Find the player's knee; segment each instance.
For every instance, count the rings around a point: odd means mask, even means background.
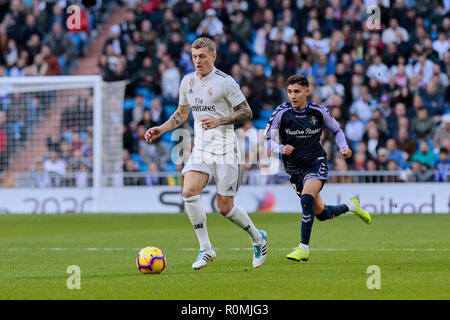
[[[323,210],[319,213],[315,215],[315,218],[319,220],[319,221],[323,221],[327,220],[326,218],[326,214],[325,209]]]
[[[227,206],[223,206],[225,207],[221,207],[219,208],[218,206],[218,209],[219,213],[223,216],[225,216],[233,209]]]
[[[196,190],[189,189],[185,189],[187,190],[183,190],[182,193],[183,199],[187,199],[200,195],[200,193],[195,191]]]
[[[217,206],[218,211],[222,216],[226,216],[233,208],[234,207],[230,205],[225,203],[218,203]]]
[[[304,214],[308,215],[314,213],[314,198],[312,195],[308,194],[304,194],[300,196],[301,202],[301,204],[303,211]]]

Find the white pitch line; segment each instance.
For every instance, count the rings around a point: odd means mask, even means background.
[[[382,252],[405,251],[411,252],[418,251],[428,251],[432,252],[445,251],[450,251],[450,248],[371,248],[367,249],[359,248],[311,248],[310,251],[378,251]],[[30,248],[0,248],[0,251],[25,251],[30,250],[53,251],[138,251],[143,248],[40,248],[36,249]],[[215,250],[244,251],[249,251],[254,250],[251,248],[229,248],[223,249],[219,248],[215,248]],[[199,248],[181,248],[177,250],[184,251],[197,251]],[[275,250],[282,251],[291,250],[294,248],[275,248]]]

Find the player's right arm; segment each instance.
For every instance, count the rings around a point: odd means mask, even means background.
[[[145,136],[145,140],[150,143],[161,136],[163,134],[168,131],[170,131],[180,126],[188,119],[190,110],[190,105],[178,105],[177,109],[165,123],[160,126],[150,128],[146,131]]]

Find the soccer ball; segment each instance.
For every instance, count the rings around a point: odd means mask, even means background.
[[[136,260],[136,264],[139,271],[144,274],[158,274],[162,272],[165,268],[166,260],[164,252],[160,249],[156,247],[149,246],[140,250],[137,256]]]

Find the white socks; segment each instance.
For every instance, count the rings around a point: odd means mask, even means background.
[[[198,196],[194,196],[187,198],[182,197],[185,202],[185,209],[192,224],[196,233],[200,246],[200,250],[206,250],[211,249],[211,245],[208,234],[206,226],[206,214],[202,205],[200,201],[200,195],[196,195]]]
[[[251,238],[253,245],[259,245],[262,241],[262,236],[258,229],[256,228],[245,210],[235,205],[233,208],[225,217],[241,228],[248,232]]]
[[[211,245],[208,234],[206,224],[206,214],[200,200],[200,195],[184,198],[185,205],[185,209],[196,233],[200,246],[200,250],[206,250],[211,249]],[[241,228],[249,233],[253,245],[259,245],[262,241],[262,236],[258,229],[256,228],[245,210],[235,205],[233,208],[225,217]]]
[[[356,205],[353,203],[349,201],[346,203],[345,204],[349,209],[349,211],[354,211],[356,209]]]
[[[309,245],[307,245],[302,243],[301,242],[299,246],[306,251],[309,251]]]

